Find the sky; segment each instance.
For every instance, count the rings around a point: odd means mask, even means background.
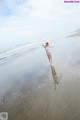
[[[43,39],[46,39],[50,37],[50,39],[53,39],[53,36],[61,36],[69,33],[75,30],[80,28],[80,3],[64,3],[64,1],[62,0],[0,0],[0,50],[3,49],[4,49],[18,45],[27,43],[30,41],[35,41],[35,40],[39,41]]]

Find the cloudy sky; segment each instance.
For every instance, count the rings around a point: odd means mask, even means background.
[[[4,49],[5,48],[19,44],[23,44],[29,42],[29,41],[38,40],[49,37],[50,36],[60,36],[66,34],[75,30],[79,28],[80,22],[80,3],[64,3],[64,1],[62,0],[0,0],[0,48]]]

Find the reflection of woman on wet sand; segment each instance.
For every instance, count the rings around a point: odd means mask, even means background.
[[[59,83],[60,78],[61,80],[62,75],[60,73],[58,76],[54,66],[51,66],[52,75],[54,82],[55,87],[54,85],[55,89],[56,89],[56,85],[60,84]]]
[[[55,69],[54,66],[51,66],[52,75],[54,82],[55,87],[54,85],[55,89],[56,89],[56,84],[59,84],[59,78],[58,77]]]
[[[47,55],[47,56],[51,65],[53,65],[52,56],[50,50],[50,48],[54,46],[51,46],[50,46],[48,42],[46,42],[45,45],[41,45],[45,48]]]

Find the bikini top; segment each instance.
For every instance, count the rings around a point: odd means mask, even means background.
[[[50,47],[46,47],[46,52],[50,52]]]

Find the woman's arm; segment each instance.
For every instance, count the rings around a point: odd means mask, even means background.
[[[53,48],[56,46],[51,45],[48,47]]]
[[[42,45],[42,47],[46,48],[45,45]]]

